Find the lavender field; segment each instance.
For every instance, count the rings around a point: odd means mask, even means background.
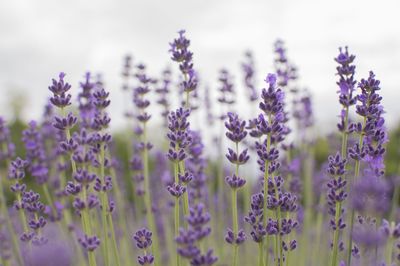
[[[109,92],[100,79],[87,72],[78,86],[69,85],[67,74],[62,72],[48,83],[49,100],[42,117],[25,124],[21,122],[9,125],[4,119],[0,119],[1,163],[1,265],[310,265],[398,265],[400,257],[400,228],[398,210],[399,191],[398,178],[385,172],[385,158],[390,141],[384,118],[380,82],[372,71],[365,78],[355,78],[357,59],[348,47],[341,47],[333,57],[338,67],[333,71],[337,78],[337,123],[328,139],[320,138],[315,132],[312,96],[309,91],[296,85],[298,71],[288,58],[284,42],[279,40],[274,43],[274,69],[265,74],[264,84],[258,88],[255,83],[254,57],[249,50],[242,59],[242,84],[234,84],[229,70],[223,69],[219,72],[217,98],[212,98],[208,87],[200,86],[193,53],[186,32],[182,29],[168,45],[171,59],[175,64],[172,69],[165,69],[159,77],[148,76],[145,65],[137,62],[129,55],[123,59],[121,72],[122,88],[128,100],[125,118],[130,130],[116,133],[116,139],[108,128],[114,114],[109,113]],[[238,88],[246,90],[250,114],[234,107]],[[394,175],[397,171],[395,146],[391,166]],[[79,93],[77,99],[72,98],[70,93],[75,90]]]
[[[146,53],[121,53],[115,56],[118,61],[117,76],[95,68],[78,74],[64,55],[56,67],[44,66],[29,70],[46,74],[50,67],[55,75],[35,77],[48,86],[35,90],[37,82],[32,78],[31,90],[22,93],[5,92],[3,81],[11,61],[0,62],[0,88],[2,89],[0,112],[0,266],[99,266],[155,265],[156,266],[400,266],[400,127],[395,106],[398,103],[387,73],[397,73],[398,69],[391,67],[387,72],[369,62],[374,52],[358,52],[345,38],[332,50],[329,63],[314,65],[315,79],[323,81],[325,88],[307,88],[307,79],[302,77],[302,65],[307,65],[291,48],[289,41],[271,37],[268,48],[272,56],[266,59],[253,49],[242,49],[240,57],[219,61],[222,50],[202,52],[205,41],[190,27],[169,32],[170,41],[153,43],[149,39],[149,51],[155,48],[165,53],[163,66],[146,59]],[[332,82],[318,76],[327,64],[332,67],[328,69]],[[208,64],[199,63],[201,56],[207,53]],[[7,57],[0,43],[0,59]],[[74,42],[66,35],[66,42],[72,46]],[[395,49],[392,52],[394,65],[397,54]],[[268,68],[259,62],[269,60]],[[235,42],[223,49],[234,49]],[[203,46],[197,46],[195,41],[204,41]],[[41,104],[39,116],[34,109]],[[85,39],[78,40],[84,48]],[[30,80],[22,74],[20,80]]]

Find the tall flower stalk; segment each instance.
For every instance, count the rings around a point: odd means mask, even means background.
[[[48,88],[53,94],[49,101],[56,107],[60,109],[61,116],[55,116],[53,126],[65,134],[65,139],[60,144],[60,148],[63,153],[68,155],[71,165],[73,178],[77,173],[77,166],[75,161],[73,158],[73,154],[78,147],[78,145],[72,137],[70,130],[74,127],[77,122],[77,118],[71,113],[66,114],[65,108],[71,104],[71,95],[69,91],[72,86],[64,81],[65,74],[60,72],[58,81],[54,79],[52,81],[52,85]],[[84,249],[88,251],[89,266],[96,266],[96,260],[94,251],[100,243],[100,240],[94,235],[92,235],[91,221],[91,217],[89,213],[90,200],[87,196],[87,188],[85,185],[81,187],[77,181],[71,181],[72,189],[76,194],[72,195],[80,194],[80,197],[76,199],[75,203],[80,203],[74,206],[82,211],[80,213],[84,237],[79,240]]]
[[[240,119],[237,114],[232,113],[228,113],[228,121],[224,123],[228,131],[226,133],[227,138],[235,144],[235,149],[228,148],[228,154],[225,155],[231,163],[235,165],[235,170],[234,174],[225,178],[226,182],[231,187],[232,203],[232,229],[228,229],[225,239],[228,243],[232,245],[233,250],[232,265],[236,266],[238,261],[238,251],[239,245],[245,241],[245,233],[241,228],[239,231],[238,218],[237,191],[245,185],[246,180],[240,177],[239,172],[239,167],[247,162],[249,159],[246,148],[240,152],[239,149],[239,143],[247,136],[247,132],[245,129],[246,122]]]
[[[171,53],[171,59],[179,64],[179,68],[183,77],[183,79],[180,85],[180,89],[185,93],[185,97],[184,104],[185,108],[190,108],[190,93],[195,91],[197,87],[198,83],[197,74],[193,67],[193,53],[189,49],[190,44],[190,40],[186,38],[185,34],[185,30],[178,31],[179,37],[174,39],[170,44],[170,48],[169,52]]]
[[[112,182],[111,177],[106,175],[105,168],[110,166],[110,159],[106,158],[106,150],[111,140],[111,136],[105,131],[108,127],[111,120],[105,110],[110,105],[109,94],[102,88],[93,93],[93,103],[95,107],[94,117],[92,127],[95,131],[92,138],[92,149],[97,156],[97,160],[96,164],[99,168],[99,177],[96,181],[96,185],[95,189],[100,193],[103,233],[104,244],[105,248],[105,256],[109,249],[108,244],[108,237],[111,236],[112,246],[111,246],[113,257],[113,261],[117,266],[121,265],[119,255],[117,243],[113,221],[112,212],[114,209],[114,203],[109,201],[108,191],[112,188]],[[106,265],[109,265],[106,260]],[[106,258],[108,258],[107,254]]]
[[[265,229],[268,235],[276,235],[275,240],[275,263],[282,265],[283,261],[283,247],[280,235],[281,220],[281,209],[280,204],[276,204],[279,200],[279,189],[280,185],[279,176],[274,177],[274,172],[277,171],[280,165],[278,161],[279,153],[277,146],[284,138],[284,127],[283,123],[285,118],[283,110],[284,93],[276,84],[277,80],[275,74],[269,74],[265,80],[268,85],[268,89],[263,89],[261,96],[262,100],[258,107],[264,112],[257,117],[256,126],[250,133],[250,135],[259,139],[256,143],[257,154],[259,158],[258,163],[263,174],[263,192],[254,198],[255,203],[257,198],[262,201],[262,227],[269,228],[275,223],[277,231]],[[260,235],[259,223],[254,220],[251,216],[259,216],[256,205],[252,203],[251,210],[247,220],[253,225],[253,231],[252,235],[258,235],[263,239],[263,234]],[[260,254],[259,265],[268,265],[269,261],[269,241],[270,237],[267,236],[260,245],[264,245],[260,250],[266,251]],[[267,219],[268,212],[268,208],[275,210],[275,214],[276,220]],[[271,199],[275,204],[268,204]],[[253,237],[253,239],[259,240],[259,237]],[[264,253],[266,258],[262,258]],[[263,135],[266,138],[262,139]]]
[[[343,212],[342,203],[347,196],[345,189],[347,182],[345,176],[345,172],[347,160],[347,146],[349,130],[349,108],[356,103],[356,97],[353,96],[356,82],[354,78],[355,70],[355,65],[353,63],[355,56],[348,53],[347,46],[344,51],[339,47],[339,55],[334,59],[339,65],[336,69],[340,80],[336,83],[339,87],[339,101],[342,106],[340,117],[342,119],[338,125],[339,130],[342,134],[342,140],[341,153],[329,159],[331,165],[328,170],[333,179],[331,181],[328,185],[328,197],[329,213],[335,217],[330,221],[332,229],[334,230],[333,238],[331,262],[331,266],[336,266],[338,262],[339,240],[340,232],[346,226],[342,217]]]
[[[141,265],[152,265],[154,261],[154,257],[151,253],[150,254],[148,249],[151,247],[152,243],[152,232],[148,231],[148,230],[144,228],[138,231],[137,231],[133,237],[133,238],[136,242],[136,246],[140,249],[143,250],[143,256],[138,256],[138,263]]]
[[[23,265],[23,261],[15,229],[8,211],[6,202],[5,191],[3,186],[6,181],[6,176],[10,162],[14,155],[15,151],[15,146],[12,142],[9,128],[8,128],[4,119],[0,116],[0,161],[4,162],[4,165],[0,165],[0,169],[4,167],[5,171],[5,175],[0,178],[0,209],[3,214],[1,218],[5,219],[6,227],[8,231],[11,238],[13,252],[19,265]]]
[[[149,151],[153,146],[148,140],[148,122],[152,116],[146,111],[150,104],[150,101],[145,97],[150,91],[150,85],[154,81],[145,73],[146,67],[141,63],[138,67],[138,71],[135,75],[139,82],[138,86],[134,90],[134,102],[138,110],[138,114],[136,117],[140,125],[137,130],[140,136],[140,142],[137,146],[137,148],[140,152],[143,168],[144,196],[147,222],[150,229],[153,233],[154,243],[152,247],[153,254],[156,256],[155,265],[159,265],[158,237],[157,230],[152,207],[152,200],[150,186],[149,161]]]
[[[167,136],[170,141],[170,145],[167,156],[173,164],[174,174],[174,184],[168,186],[167,188],[171,195],[175,197],[175,236],[179,235],[180,223],[180,200],[181,196],[184,196],[183,203],[183,210],[185,216],[189,214],[189,205],[187,189],[187,185],[193,178],[193,173],[185,172],[184,165],[184,161],[187,157],[185,149],[191,144],[191,138],[189,130],[189,123],[186,119],[190,116],[190,111],[186,109],[180,108],[174,112],[170,112],[169,117],[169,132]],[[177,265],[180,265],[180,259],[177,253]]]

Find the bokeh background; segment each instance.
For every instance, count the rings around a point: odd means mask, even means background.
[[[254,52],[256,62],[259,88],[263,86],[263,79],[267,73],[272,71],[273,43],[278,37],[285,41],[290,59],[299,67],[300,83],[312,92],[317,126],[322,131],[333,130],[339,108],[336,95],[335,58],[339,46],[348,45],[357,56],[357,78],[366,77],[369,70],[374,70],[381,81],[388,125],[393,128],[399,120],[400,106],[399,102],[400,90],[400,1],[339,0],[335,1],[311,0],[307,1],[229,0],[169,0],[159,1],[151,0],[67,1],[39,0],[0,1],[0,114],[11,120],[13,113],[10,103],[26,105],[21,116],[27,120],[39,118],[49,94],[47,87],[51,78],[63,71],[67,73],[67,78],[76,90],[86,71],[102,74],[107,88],[112,94],[112,126],[119,129],[124,123],[122,104],[121,77],[122,57],[128,53],[132,54],[136,62],[146,62],[151,73],[156,77],[166,65],[176,66],[169,61],[168,44],[180,29],[186,29],[193,46],[195,68],[200,72],[203,87],[207,83],[212,90],[217,90],[216,83],[218,70],[224,66],[234,73],[238,90],[243,87],[240,65],[245,50],[249,49]]]

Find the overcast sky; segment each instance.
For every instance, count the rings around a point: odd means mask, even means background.
[[[286,42],[289,57],[300,67],[301,83],[309,88],[313,94],[317,119],[321,125],[336,121],[339,108],[337,101],[335,79],[335,64],[333,59],[337,54],[337,47],[347,45],[357,56],[357,78],[366,77],[369,70],[374,70],[381,82],[388,123],[392,125],[399,120],[400,106],[400,1],[337,0],[333,1],[313,0],[308,1],[204,0],[166,0],[162,1],[146,0],[139,1],[133,0],[86,1],[79,0],[59,1],[5,0],[0,3],[0,114],[10,117],[9,101],[12,93],[21,92],[30,102],[24,115],[26,119],[39,118],[49,93],[47,87],[52,77],[63,71],[67,73],[67,78],[76,90],[78,82],[87,70],[103,73],[107,88],[112,91],[112,114],[114,126],[122,125],[123,121],[120,117],[123,97],[120,91],[121,81],[120,77],[122,58],[126,53],[131,53],[136,60],[148,64],[150,71],[156,74],[169,63],[168,44],[180,29],[186,29],[192,44],[196,69],[200,71],[202,78],[215,89],[214,84],[220,67],[226,67],[235,73],[237,84],[241,87],[240,62],[246,49],[254,51],[260,83],[266,74],[272,71],[272,44],[279,37]]]

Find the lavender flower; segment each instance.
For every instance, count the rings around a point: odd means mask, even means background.
[[[225,239],[228,243],[233,244],[233,265],[237,265],[238,245],[244,242],[246,237],[244,231],[238,228],[238,218],[237,195],[237,190],[245,185],[246,180],[240,177],[239,176],[239,166],[245,164],[249,160],[249,156],[247,154],[247,149],[240,152],[239,149],[239,143],[243,141],[247,135],[247,131],[245,130],[246,122],[240,119],[237,114],[232,113],[228,113],[228,121],[224,123],[228,131],[226,133],[227,138],[231,140],[235,145],[235,150],[228,148],[228,153],[226,156],[231,163],[235,165],[235,174],[232,175],[225,178],[226,183],[229,185],[232,191],[232,225],[233,229],[228,229]]]
[[[347,120],[349,107],[355,104],[357,99],[353,94],[355,90],[356,81],[354,77],[355,73],[355,66],[353,62],[356,56],[349,54],[347,46],[345,49],[339,48],[339,55],[334,60],[340,65],[336,68],[337,70],[337,74],[339,77],[339,81],[336,83],[339,87],[339,101],[343,107],[340,115],[341,121],[338,125],[339,131],[344,132],[348,132],[348,124]]]
[[[274,55],[275,53],[274,65],[277,76],[278,82],[277,82],[279,86],[284,87],[288,86],[290,82],[297,79],[297,68],[290,63],[287,57],[286,53],[286,49],[284,46],[284,42],[281,40],[277,40],[274,44]]]
[[[148,249],[152,244],[152,232],[147,230],[148,229],[143,228],[143,229],[137,231],[133,237],[136,242],[136,246],[140,249],[144,250],[144,256],[138,256],[138,261],[140,265],[149,265],[153,264],[154,258],[153,254],[148,253]]]
[[[5,161],[10,159],[14,156],[15,150],[15,145],[12,143],[9,129],[6,125],[5,121],[1,116],[0,119],[0,161],[4,162]]]
[[[204,254],[202,254],[200,249],[196,245],[199,241],[211,234],[211,228],[207,226],[211,218],[209,214],[204,210],[204,205],[200,203],[191,208],[187,217],[186,215],[186,220],[188,223],[188,229],[185,230],[181,228],[178,235],[175,239],[179,246],[178,253],[183,257],[189,259],[191,265],[213,265],[217,261],[216,257],[212,256],[212,249],[210,249]]]
[[[190,42],[185,36],[185,30],[181,30],[177,33],[179,34],[179,38],[174,39],[172,43],[170,43],[170,49],[169,51],[172,55],[171,59],[179,64],[179,68],[183,76],[183,80],[180,85],[181,89],[186,93],[186,103],[185,105],[188,109],[189,105],[189,96],[190,92],[192,92],[196,90],[198,83],[197,74],[193,68],[193,64],[192,59],[194,54],[189,50]]]
[[[247,93],[251,102],[255,101],[258,99],[258,95],[255,88],[255,72],[254,67],[255,69],[253,55],[251,51],[247,51],[245,54],[245,61],[241,64],[243,72],[244,72],[244,83],[247,89]]]
[[[43,141],[41,134],[38,129],[35,121],[30,121],[28,129],[23,131],[23,135],[22,139],[25,144],[25,147],[27,152],[26,157],[29,164],[29,170],[31,174],[36,180],[37,183],[41,185],[47,181],[49,177],[49,171],[46,164],[46,157],[44,148]]]
[[[163,75],[162,81],[162,85],[154,91],[159,95],[157,102],[162,108],[161,116],[164,118],[163,126],[167,127],[168,125],[168,116],[170,108],[170,103],[168,99],[168,96],[170,92],[171,78],[171,70],[168,68],[163,71],[162,75]]]

